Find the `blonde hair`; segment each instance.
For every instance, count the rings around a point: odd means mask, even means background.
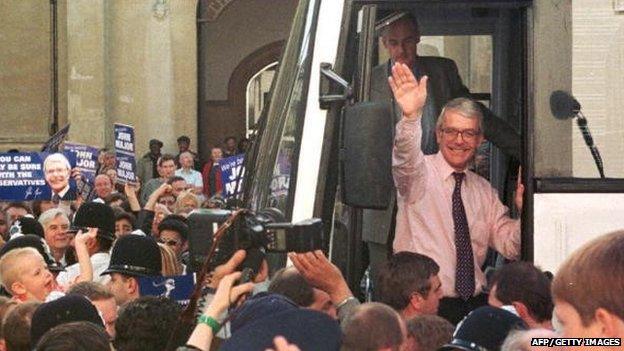
[[[25,256],[30,255],[34,255],[38,257],[43,261],[43,258],[37,250],[31,247],[26,247],[22,248],[18,248],[8,251],[0,260],[0,283],[11,293],[13,293],[11,287],[15,282],[19,281],[19,278],[23,271],[24,266],[19,261]]]
[[[195,207],[192,209],[196,209],[200,207],[200,202],[197,196],[194,194],[189,190],[185,190],[179,194],[177,198],[174,206],[174,210],[175,214],[179,214],[188,213],[187,209],[185,209],[184,204],[185,201],[189,199],[193,201]]]
[[[163,276],[174,276],[182,274],[182,267],[180,263],[177,259],[175,252],[171,248],[164,244],[158,243],[161,255],[162,268],[161,272]]]

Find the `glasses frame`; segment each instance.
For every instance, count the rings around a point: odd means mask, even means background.
[[[483,132],[480,130],[469,129],[459,130],[449,127],[441,127],[439,129],[444,137],[449,140],[456,140],[460,134],[464,141],[473,141],[477,139]]]

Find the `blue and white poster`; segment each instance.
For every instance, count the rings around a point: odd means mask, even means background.
[[[195,283],[194,274],[187,274],[189,275],[174,276],[162,277],[164,276],[144,277],[139,278],[139,291],[141,296],[153,296],[169,298],[183,305],[187,305],[194,288]]]
[[[90,184],[94,184],[94,180],[97,172],[99,150],[97,147],[71,142],[64,142],[64,151],[74,153],[76,161],[75,166]]]
[[[116,159],[117,181],[123,184],[128,183],[134,183],[136,179],[135,142],[134,128],[131,126],[115,123],[114,127]]]
[[[33,152],[29,153],[0,153],[0,200],[28,201],[33,200],[76,200],[77,194],[75,183],[71,176],[75,163],[74,153],[42,153]]]
[[[221,172],[221,178],[223,185],[223,198],[229,198],[234,197],[240,193],[241,193],[245,170],[243,165],[244,163],[245,154],[240,154],[219,160],[219,164]]]

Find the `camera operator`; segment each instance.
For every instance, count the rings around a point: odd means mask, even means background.
[[[244,262],[246,255],[245,250],[238,250],[234,254],[225,264],[217,266],[213,272],[209,272],[206,285],[210,288],[216,289],[214,295],[206,296],[206,300],[210,302],[203,311],[199,321],[188,341],[185,347],[178,348],[178,350],[209,350],[210,346],[224,319],[224,313],[230,306],[233,302],[238,300],[241,295],[248,294],[253,290],[254,283],[247,283],[234,286],[235,282],[241,277],[241,273],[236,270]],[[268,264],[264,260],[253,282],[259,283],[267,279],[268,275]]]

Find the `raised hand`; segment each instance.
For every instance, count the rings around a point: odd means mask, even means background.
[[[340,270],[333,264],[329,261],[322,251],[318,250],[317,251],[302,253],[289,253],[289,257],[295,267],[308,283],[314,287],[326,292],[332,300],[336,304],[353,295],[348,286]]]
[[[253,290],[254,284],[250,282],[243,284],[235,285],[235,283],[241,276],[242,272],[234,272],[223,277],[219,283],[213,299],[209,306],[206,307],[204,314],[217,318],[234,302],[238,300],[241,295],[249,293]]]
[[[81,245],[86,246],[88,241],[91,240],[95,240],[97,235],[98,229],[99,228],[88,228],[88,231],[85,231],[79,230],[74,238],[75,247]]]
[[[416,79],[408,66],[402,63],[395,63],[392,69],[392,75],[388,78],[389,84],[395,99],[403,111],[403,118],[412,119],[420,117],[426,101],[427,93],[427,84],[428,76],[423,76],[419,81]]]
[[[216,289],[224,276],[234,273],[244,260],[246,256],[245,250],[237,250],[227,262],[223,264],[216,267],[213,272],[209,273],[207,285],[211,287]],[[262,282],[268,278],[268,263],[264,259],[261,265],[260,270],[254,279],[254,283],[258,283]]]

